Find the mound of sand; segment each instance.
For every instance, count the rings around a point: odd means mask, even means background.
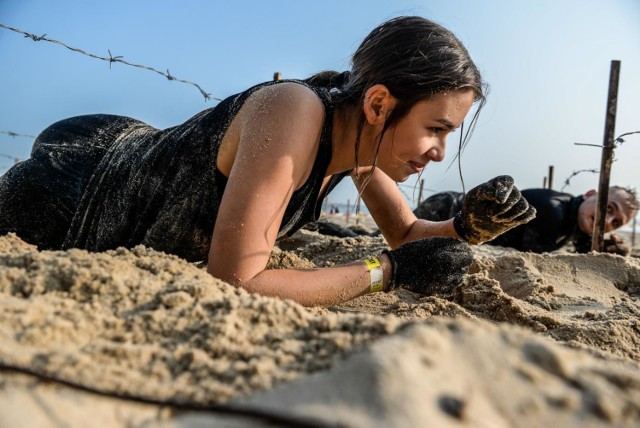
[[[640,285],[639,259],[609,255],[531,254],[484,246],[475,247],[475,264],[452,298],[424,297],[402,290],[365,296],[332,308],[304,308],[296,303],[250,294],[210,277],[200,266],[142,247],[97,253],[81,251],[39,251],[11,234],[0,238],[0,426],[258,426],[270,421],[278,426],[504,426],[584,426],[633,425],[640,416],[640,308],[636,298]],[[358,260],[387,248],[382,237],[333,238],[302,230],[273,253],[268,268],[299,268],[336,265]]]

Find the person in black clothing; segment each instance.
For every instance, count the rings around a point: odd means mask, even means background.
[[[461,281],[473,259],[469,245],[487,240],[514,226],[530,220],[535,213],[515,187],[512,177],[499,176],[477,187],[457,221],[431,222],[416,219],[397,186],[432,163],[444,160],[447,136],[457,128],[472,130],[485,97],[485,85],[465,46],[448,30],[422,17],[394,17],[373,30],[355,51],[349,72],[323,71],[304,80],[284,80],[264,82],[232,96],[176,126],[160,130],[132,118],[110,115],[79,116],[54,123],[36,138],[30,159],[13,166],[0,180],[0,234],[12,232],[42,249],[79,248],[95,251],[144,245],[194,261],[206,261],[209,274],[248,291],[293,300],[306,305],[331,305],[368,293],[403,287],[425,295],[450,293]],[[345,177],[350,175],[391,249],[351,265],[308,270],[266,269],[273,245],[319,217],[323,199]],[[465,119],[475,103],[478,107],[463,128]],[[469,135],[460,133],[461,146]],[[502,222],[492,221],[497,214]]]
[[[539,188],[521,190],[522,196],[537,210],[536,218],[528,223],[518,226],[487,242],[487,244],[514,248],[521,251],[529,251],[538,253],[554,251],[569,244],[573,245],[576,252],[585,253],[591,251],[592,235],[594,229],[597,194],[596,190],[591,190],[582,195],[577,196],[548,189]],[[607,215],[605,221],[605,233],[609,233],[628,223],[637,214],[638,202],[634,189],[612,186],[608,195]],[[463,207],[463,194],[458,192],[442,192],[433,195],[420,204],[413,212],[419,218],[434,221],[441,221],[455,216]],[[630,250],[622,238],[612,233],[605,241],[605,251],[623,255],[629,254]]]

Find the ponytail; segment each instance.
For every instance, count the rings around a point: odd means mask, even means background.
[[[306,84],[307,83],[313,86],[323,87],[328,89],[335,88],[340,88],[344,86],[348,83],[350,76],[350,71],[339,72],[331,70],[326,70],[318,73],[304,80]]]

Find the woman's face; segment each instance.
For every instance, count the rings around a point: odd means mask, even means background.
[[[387,130],[381,143],[378,158],[378,167],[395,181],[400,182],[406,181],[410,175],[421,172],[430,161],[439,162],[445,158],[446,140],[448,135],[460,126],[472,106],[474,99],[474,93],[470,90],[459,90],[436,94],[427,100],[416,103],[405,116]]]

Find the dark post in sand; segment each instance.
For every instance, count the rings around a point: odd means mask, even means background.
[[[608,199],[608,193],[610,178],[611,167],[615,143],[614,138],[615,124],[617,105],[619,79],[621,62],[618,60],[611,60],[610,75],[603,146],[600,172],[600,176],[595,217],[594,231],[592,241],[592,251],[603,252],[604,242],[603,237],[604,233]]]

